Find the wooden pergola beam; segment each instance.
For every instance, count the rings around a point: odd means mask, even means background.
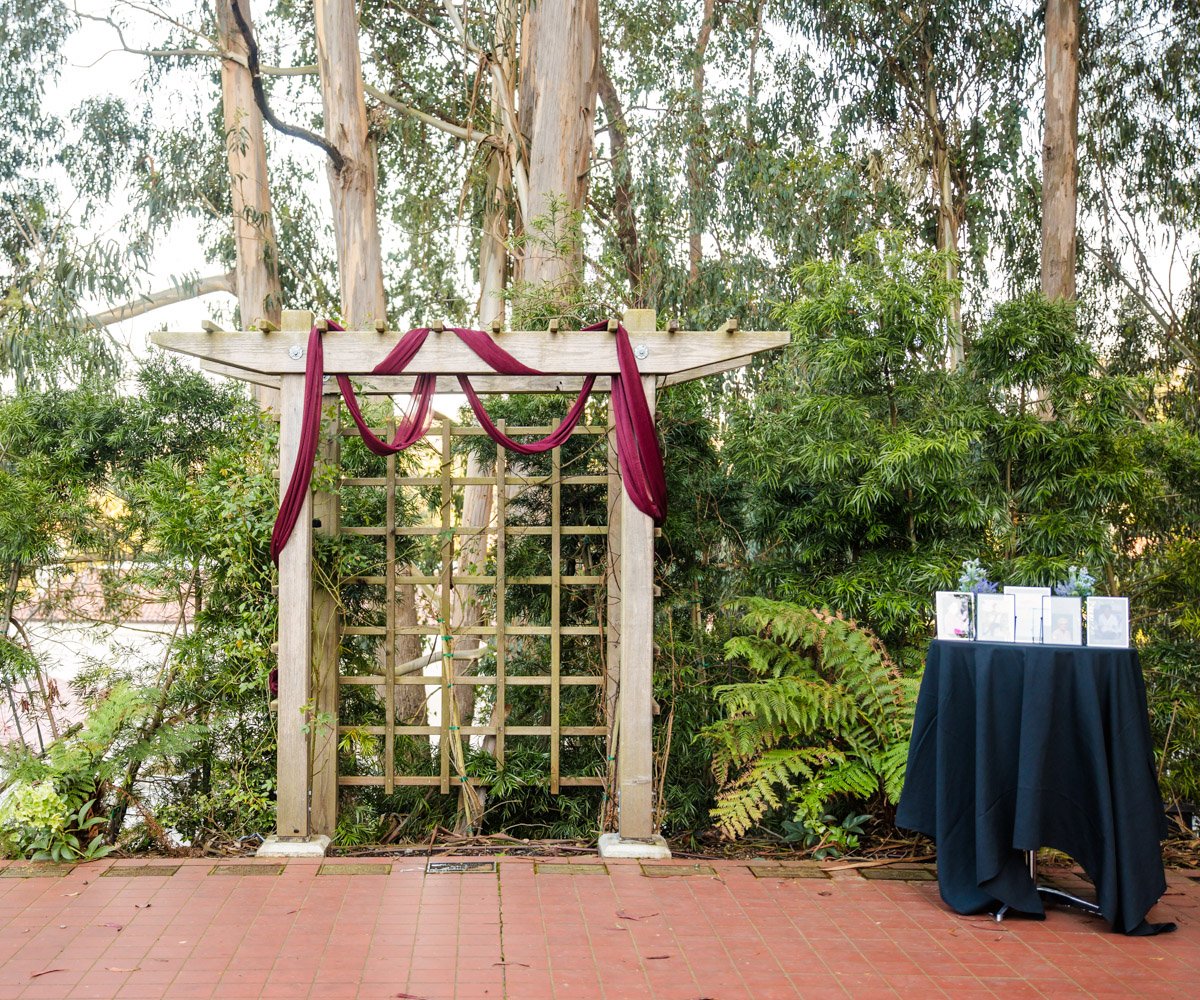
[[[785,346],[790,335],[779,331],[742,331],[735,329],[712,331],[630,331],[638,366],[641,375],[669,376],[741,360],[757,352]],[[159,332],[150,338],[157,346],[235,368],[266,375],[303,374],[305,370],[308,332],[282,330],[272,333],[257,331]],[[617,373],[615,337],[606,331],[513,331],[496,335],[497,344],[528,366],[558,376]],[[324,335],[324,371],[367,377],[401,336],[395,331],[331,331]],[[494,371],[451,331],[433,332],[411,363],[410,372],[451,375],[494,376]]]

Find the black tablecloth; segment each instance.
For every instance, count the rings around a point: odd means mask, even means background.
[[[1143,679],[1135,650],[936,641],[927,654],[897,824],[932,836],[938,844],[938,876],[942,899],[960,914],[987,912],[1003,902],[1024,913],[1044,913],[1021,852],[1047,846],[1068,853],[1094,881],[1101,911],[1116,931],[1135,932],[1166,887],[1159,844],[1167,829],[1154,768]]]

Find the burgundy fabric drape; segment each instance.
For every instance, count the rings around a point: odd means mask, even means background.
[[[499,346],[487,332],[453,327],[453,332],[479,357],[495,371],[501,374],[512,375],[540,375],[545,373],[525,365]]]
[[[635,506],[661,524],[666,512],[666,486],[660,447],[627,331],[619,324],[616,331],[616,350],[619,373],[612,376],[612,399],[618,459],[623,484]],[[309,489],[319,435],[324,361],[321,331],[315,324],[309,334],[300,440],[295,465],[272,532],[269,554],[276,563],[294,528]],[[424,436],[430,423],[432,398],[436,390],[436,375],[420,374],[412,391],[410,407],[390,443],[378,438],[367,425],[348,377],[338,374],[337,381],[346,405],[368,449],[380,456],[392,455],[411,446]],[[549,436],[532,443],[518,443],[497,429],[466,375],[457,378],[472,408],[488,435],[502,447],[527,455],[546,451],[565,443],[581,417],[597,376],[588,375],[576,400],[561,424]],[[502,348],[484,331],[452,327],[452,331],[495,372],[508,375],[540,375],[545,373],[525,365]],[[393,375],[402,374],[429,336],[429,327],[410,330],[373,370],[372,374]],[[340,331],[344,328],[330,321],[327,329]],[[604,329],[603,323],[584,328],[590,330]]]
[[[467,397],[473,411],[490,438],[507,449],[526,455],[538,454],[559,446],[567,440],[581,417],[597,376],[587,376],[574,404],[558,427],[548,436],[532,443],[521,443],[510,438],[497,428],[485,409],[467,376],[460,375],[457,380]]]
[[[616,332],[616,343],[619,374],[612,376],[611,393],[619,467],[623,486],[638,509],[652,517],[656,523],[661,523],[666,517],[666,488],[664,467],[653,417],[650,412],[627,331],[619,323]],[[594,330],[605,328],[604,322],[583,329]]]
[[[467,376],[459,375],[458,380],[477,418],[491,439],[507,449],[526,455],[541,453],[558,446],[567,440],[582,415],[595,381],[595,375],[587,377],[575,402],[559,426],[548,436],[532,443],[519,443],[501,432],[490,418]],[[496,372],[507,375],[539,375],[544,373],[525,365],[503,349],[484,331],[454,328],[454,332],[479,357]]]
[[[365,422],[348,376],[338,374],[337,379],[341,394],[367,448],[375,454],[385,457],[406,449],[424,436],[431,421],[432,398],[436,390],[437,380],[435,375],[423,374],[418,376],[412,392],[409,410],[399,425],[391,443],[384,442],[371,431]],[[384,360],[376,366],[372,373],[387,375],[401,374],[424,343],[429,333],[429,328],[416,328],[405,334]]]
[[[323,349],[320,331],[315,323],[310,331],[306,356],[305,387],[300,438],[295,463],[273,527],[269,549],[272,560],[278,565],[279,556],[291,535],[310,486],[314,459],[319,435],[322,396],[321,387],[323,372]]]

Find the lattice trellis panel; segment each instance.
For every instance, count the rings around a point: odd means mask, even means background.
[[[463,775],[463,752],[471,737],[492,737],[497,766],[503,768],[511,738],[536,738],[547,742],[550,792],[556,794],[565,786],[605,786],[605,635],[607,523],[572,523],[573,509],[607,509],[608,503],[565,503],[573,488],[607,489],[611,476],[599,471],[609,459],[606,426],[578,425],[569,442],[541,459],[548,471],[532,474],[532,462],[487,442],[495,457],[492,475],[470,476],[456,438],[486,436],[482,428],[438,419],[403,461],[417,474],[403,474],[395,457],[387,457],[384,476],[341,478],[342,505],[352,489],[383,491],[383,523],[357,523],[343,517],[342,534],[371,538],[380,549],[368,572],[343,578],[342,585],[365,587],[374,595],[357,619],[339,621],[343,645],[361,635],[382,646],[376,669],[368,672],[342,670],[338,680],[342,700],[351,686],[373,686],[383,715],[379,725],[338,725],[339,736],[379,740],[380,773],[339,774],[340,786],[381,786],[390,794],[397,786],[436,786],[445,793],[480,779]],[[438,743],[435,773],[407,773],[397,766],[398,740],[432,738]],[[396,718],[397,688],[422,687],[435,706],[436,724],[408,724]],[[461,523],[461,491],[468,486],[491,486],[494,500],[489,524],[482,529]],[[597,743],[593,773],[562,774],[563,746],[590,738]],[[396,636],[418,634],[436,666],[423,673],[397,661]],[[397,590],[408,583],[417,588],[425,623],[405,627],[397,622]],[[455,690],[471,684],[487,709],[479,721],[458,718]],[[531,688],[545,694],[538,723],[508,721],[515,696],[528,710]],[[455,625],[457,609],[466,589],[473,590],[484,611],[478,624]],[[482,531],[486,536],[486,565],[463,565],[462,542]],[[591,724],[564,724],[564,697],[580,701],[594,708]],[[416,571],[401,558],[409,540],[422,541],[426,573]],[[552,427],[497,424],[515,438],[546,436]],[[541,615],[513,612],[512,603],[543,607]],[[418,523],[406,524],[405,510],[419,510]],[[530,600],[531,589],[540,587],[545,599]],[[576,459],[564,469],[564,446]],[[511,565],[524,562],[525,573],[512,572]],[[392,427],[377,431],[390,439]],[[526,599],[512,602],[514,592]]]

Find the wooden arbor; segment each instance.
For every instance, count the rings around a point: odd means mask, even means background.
[[[279,560],[277,830],[261,853],[299,855],[325,852],[335,825],[337,797],[336,726],[313,726],[313,718],[337,716],[339,643],[335,600],[313,584],[312,542],[314,532],[336,532],[338,501],[328,494],[310,493]],[[666,853],[653,821],[652,679],[653,669],[654,526],[651,518],[633,505],[618,476],[610,474],[606,634],[607,668],[619,687],[617,766],[618,833],[602,837],[602,854],[640,856]],[[615,339],[611,331],[492,331],[499,345],[541,375],[500,376],[449,331],[432,333],[401,377],[370,374],[397,339],[381,322],[375,329],[329,332],[324,336],[325,372],[356,377],[366,394],[383,395],[410,391],[418,374],[470,375],[478,391],[489,393],[578,391],[585,375],[599,375],[593,391],[607,392],[617,368]],[[156,333],[152,339],[160,347],[198,357],[210,371],[280,390],[280,467],[281,495],[294,475],[303,407],[307,343],[312,314],[284,311],[281,330],[181,332]],[[715,331],[658,330],[653,310],[629,310],[623,315],[651,412],[658,388],[743,366],[755,353],[787,344],[787,333],[740,331],[733,320]],[[325,392],[335,392],[333,380],[326,381]]]

